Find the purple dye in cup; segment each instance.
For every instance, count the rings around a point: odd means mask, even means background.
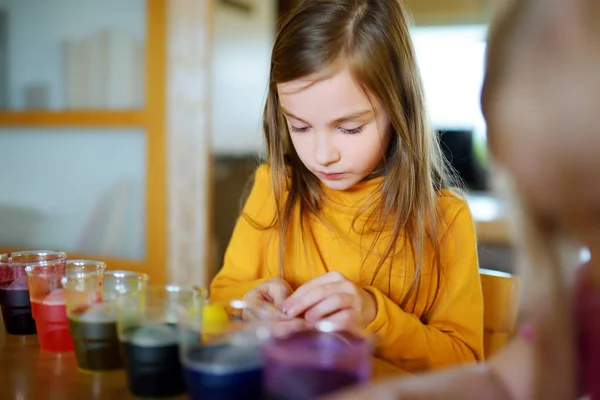
[[[308,330],[294,333],[286,337],[268,339],[263,345],[264,371],[264,379],[266,391],[271,399],[282,400],[305,400],[317,398],[334,392],[347,387],[360,384],[369,379],[371,367],[371,342],[366,338],[346,332],[323,332],[315,330]]]

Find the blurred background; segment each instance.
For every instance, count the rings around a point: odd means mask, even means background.
[[[266,92],[270,52],[279,19],[300,0],[0,0],[0,251],[40,248],[63,249],[75,257],[105,259],[111,269],[147,270],[155,281],[207,283],[219,268],[243,198],[262,153],[261,115]],[[482,80],[487,24],[495,2],[487,0],[406,0],[415,20],[411,30],[424,83],[430,115],[444,150],[469,188],[469,199],[479,234],[481,267],[513,272],[513,261],[501,204],[488,190],[485,126],[479,108],[479,92]]]

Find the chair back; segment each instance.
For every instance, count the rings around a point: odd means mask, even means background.
[[[520,297],[520,280],[515,276],[504,272],[486,269],[480,269],[480,273],[484,302],[484,354],[486,359],[490,357],[507,343],[510,339],[515,329],[519,307]]]

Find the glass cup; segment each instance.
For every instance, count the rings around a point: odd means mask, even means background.
[[[334,324],[323,321],[313,329],[296,330],[284,335],[271,335],[261,343],[264,365],[264,383],[268,398],[279,400],[306,400],[318,398],[344,388],[366,382],[370,378],[371,367],[372,338],[359,332],[338,330]]]
[[[92,304],[81,312],[75,313],[69,322],[74,337],[77,337],[79,347],[78,352],[78,367],[84,371],[93,372],[101,372],[123,368],[123,362],[118,338],[116,322],[116,303],[119,297],[125,294],[143,292],[147,289],[148,274],[130,271],[105,271],[102,275],[101,295],[100,299],[95,299]],[[86,284],[89,287],[95,287],[96,282],[92,277],[88,277]],[[69,282],[72,277],[68,277]]]
[[[204,313],[210,308],[214,312],[215,304],[205,307],[192,307],[183,309],[179,319],[180,337],[180,354],[189,395],[192,400],[229,400],[237,399],[258,400],[263,398],[262,383],[262,364],[258,332],[255,325],[249,324],[240,320],[228,319],[222,322],[220,318],[204,318]],[[237,308],[237,304],[232,304],[232,308]],[[210,321],[210,326],[206,323]]]
[[[70,332],[73,338],[78,368],[87,371],[98,371],[115,369],[120,366],[119,360],[115,361],[112,349],[114,338],[114,325],[101,319],[107,316],[110,320],[110,311],[102,304],[104,272],[106,268],[106,264],[100,261],[84,260],[67,261],[66,274],[61,281],[65,292],[66,308]],[[89,321],[92,316],[96,318],[93,322]]]
[[[177,326],[178,313],[181,308],[188,309],[202,307],[202,295],[196,290],[175,285],[152,286],[145,292],[128,293],[121,296],[117,302],[117,326],[130,392],[136,397],[170,397],[180,395],[187,392],[179,356],[179,338]]]
[[[63,252],[58,252],[42,250],[38,251],[29,251],[0,254],[0,303],[6,333],[20,335],[36,334],[36,327],[35,322],[32,316],[27,274],[24,268],[29,265],[33,266],[50,265],[64,265],[67,255]]]

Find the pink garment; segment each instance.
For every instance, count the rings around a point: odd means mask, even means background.
[[[586,265],[581,268],[575,289],[574,308],[577,331],[577,341],[579,349],[580,369],[581,370],[585,392],[591,400],[600,400],[600,394],[600,290],[594,288]]]
[[[519,329],[519,337],[528,343],[531,343],[533,339],[533,335],[534,331],[533,324],[529,323],[524,323]]]
[[[579,356],[579,369],[581,376],[582,392],[586,395],[585,399],[594,400],[600,400],[600,290],[593,289],[591,280],[588,276],[588,268],[585,264],[580,270],[576,281],[574,301],[574,313]],[[533,339],[534,327],[531,323],[525,323],[519,329],[518,336],[530,344]]]

